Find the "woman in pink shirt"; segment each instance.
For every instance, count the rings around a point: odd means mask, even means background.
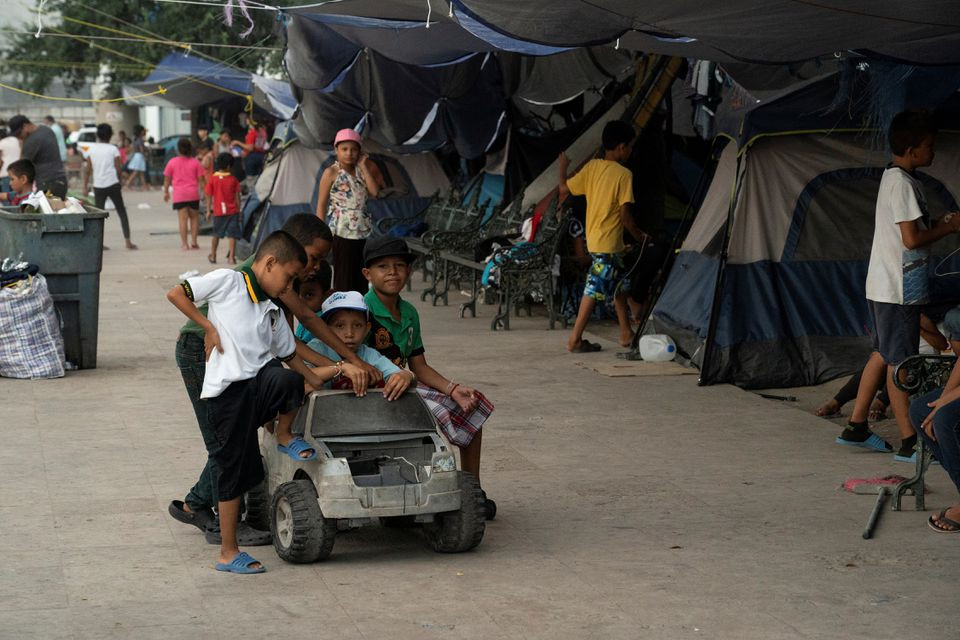
[[[189,138],[184,137],[179,140],[177,146],[179,155],[168,162],[164,170],[164,201],[169,203],[171,184],[173,189],[173,209],[178,212],[181,243],[182,250],[199,249],[198,240],[199,214],[200,200],[205,177],[205,173],[201,164],[193,155],[193,147]],[[187,244],[188,222],[191,240],[191,244]]]

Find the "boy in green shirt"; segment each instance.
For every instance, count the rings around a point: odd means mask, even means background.
[[[479,392],[447,379],[426,363],[420,329],[419,316],[415,307],[401,298],[400,294],[409,277],[410,265],[415,257],[402,239],[383,236],[368,240],[364,249],[364,275],[370,284],[370,289],[364,297],[370,316],[371,329],[367,336],[367,343],[402,368],[409,366],[419,382],[417,390],[437,419],[444,436],[460,449],[462,470],[480,479],[481,428],[493,410],[493,405]],[[485,496],[487,520],[492,519],[496,513],[496,504]]]

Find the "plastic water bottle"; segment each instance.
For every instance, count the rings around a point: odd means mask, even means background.
[[[673,360],[677,352],[675,343],[669,336],[662,334],[653,334],[640,337],[639,346],[640,357],[645,361],[664,362]]]

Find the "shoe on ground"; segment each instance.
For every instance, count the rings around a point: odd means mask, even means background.
[[[872,432],[869,428],[855,429],[848,426],[834,441],[838,444],[860,447],[888,453],[893,452],[893,448],[889,443]]]
[[[264,546],[272,544],[272,537],[270,531],[262,531],[254,528],[245,521],[240,521],[237,526],[237,541],[240,546]],[[222,539],[218,519],[212,525],[205,530],[204,536],[207,543],[217,545],[221,544]]]

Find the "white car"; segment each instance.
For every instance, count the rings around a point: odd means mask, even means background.
[[[75,131],[71,132],[66,139],[67,145],[77,144],[78,151],[85,153],[89,147],[83,143],[89,143],[96,142],[96,126],[86,125]]]

